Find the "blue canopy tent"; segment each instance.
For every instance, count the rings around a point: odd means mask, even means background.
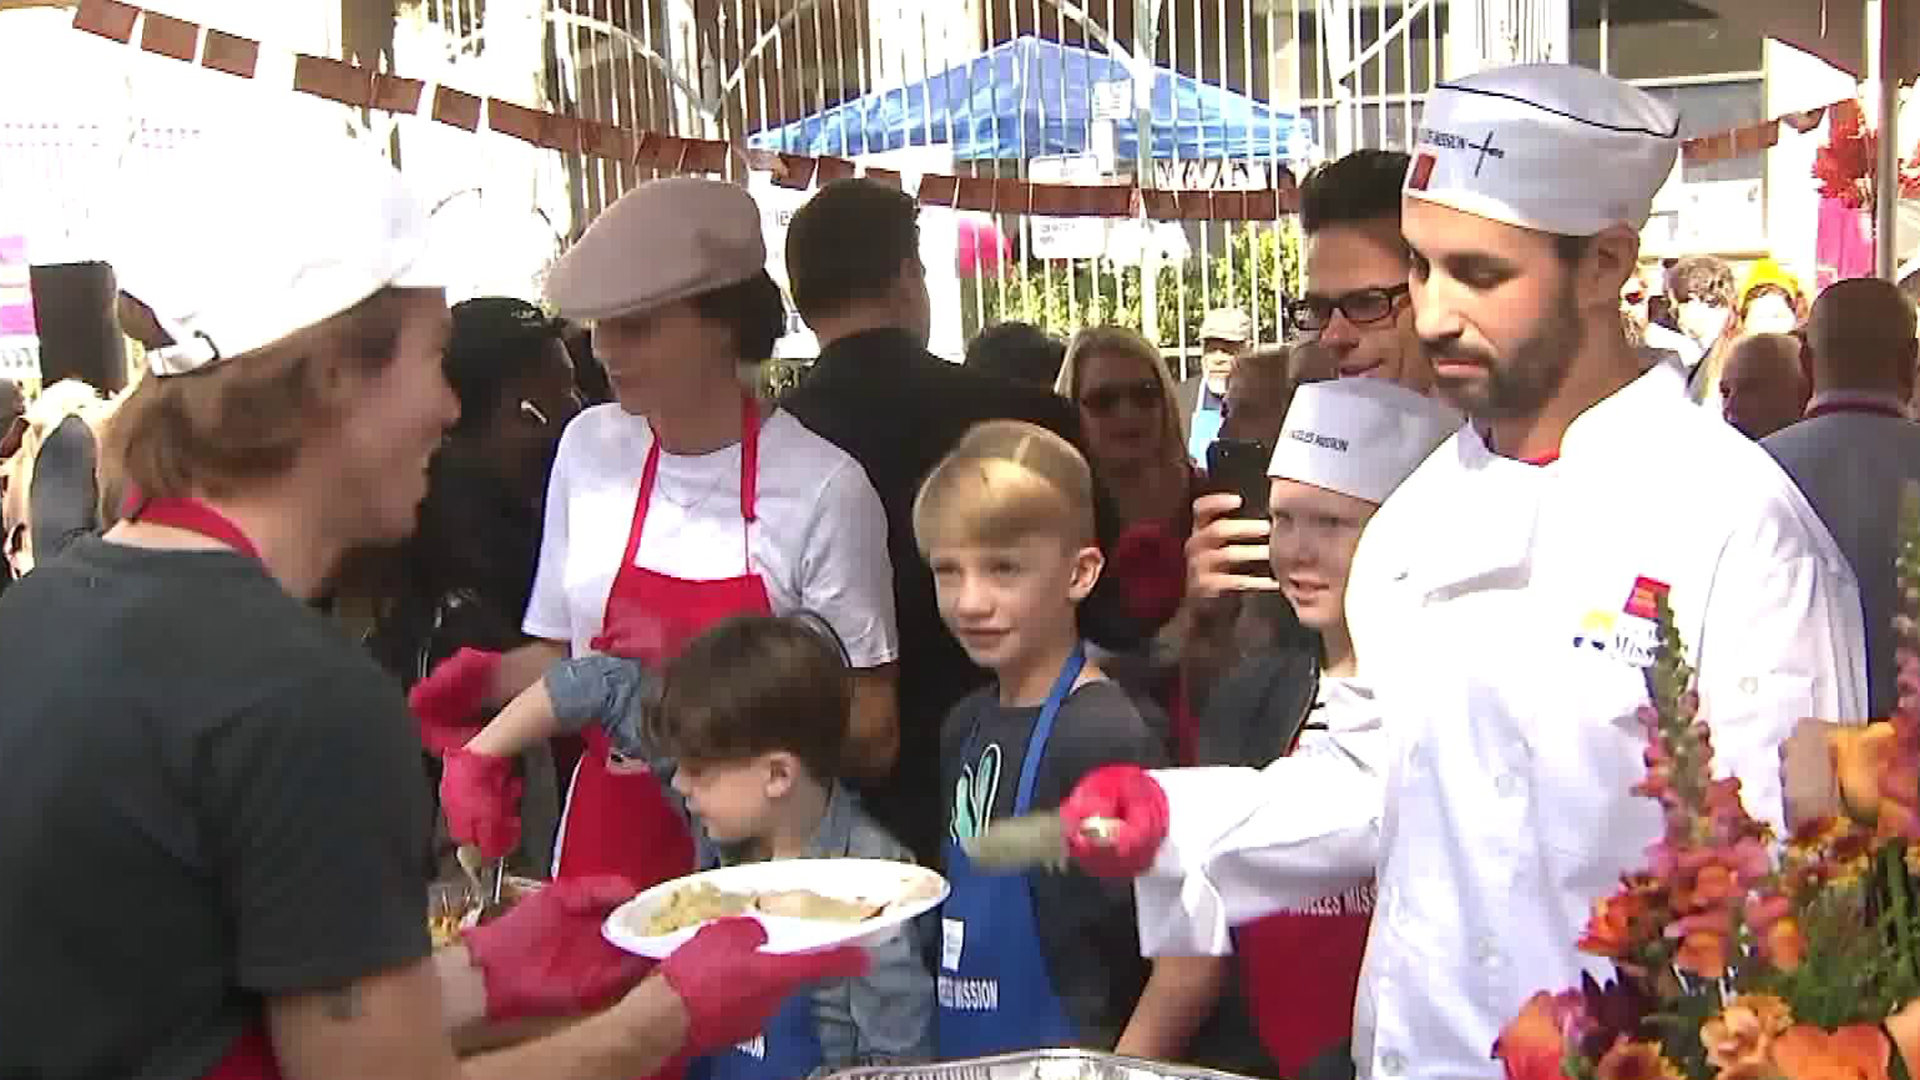
[[[850,156],[922,145],[951,145],[955,161],[1012,160],[1087,151],[1094,85],[1130,81],[1129,67],[1109,55],[1024,35],[916,83],[843,102],[818,114],[749,136],[750,147],[798,154]],[[1149,147],[1152,159],[1302,160],[1313,149],[1310,125],[1300,117],[1238,93],[1157,66],[1153,70]],[[1117,159],[1126,162],[1137,160],[1140,132],[1132,116],[1114,122]]]

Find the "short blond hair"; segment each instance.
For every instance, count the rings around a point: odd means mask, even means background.
[[[950,453],[927,475],[914,502],[912,520],[916,540],[923,556],[939,545],[1005,546],[1037,536],[1055,537],[1073,546],[1095,543],[1093,484],[1088,462],[1072,444],[1045,428],[1029,423],[1002,420],[980,423],[969,429]]]

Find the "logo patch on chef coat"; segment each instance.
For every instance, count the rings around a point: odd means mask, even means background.
[[[1653,621],[1657,619],[1657,605],[1660,598],[1667,596],[1670,592],[1670,587],[1665,583],[1640,575],[1635,580],[1623,609],[1626,614],[1644,620]]]
[[[1632,666],[1643,668],[1651,664],[1657,653],[1658,637],[1656,623],[1650,620],[1595,608],[1582,618],[1572,639],[1574,649],[1581,651],[1591,651]]]
[[[1411,190],[1420,191],[1427,190],[1437,163],[1434,154],[1422,151],[1416,158],[1408,177],[1407,185]]]

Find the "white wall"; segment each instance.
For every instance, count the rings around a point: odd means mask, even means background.
[[[1782,124],[1780,142],[1766,153],[1766,245],[1783,266],[1809,285],[1814,281],[1816,229],[1819,205],[1818,184],[1810,174],[1817,150],[1827,142],[1826,123],[1803,135]],[[1856,87],[1852,77],[1797,49],[1774,40],[1766,43],[1766,115],[1772,117],[1819,107],[1853,95]]]

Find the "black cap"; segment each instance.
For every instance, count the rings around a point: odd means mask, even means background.
[[[561,341],[568,325],[529,301],[505,297],[481,297],[461,302],[452,306],[452,331],[445,359],[446,376],[461,404],[464,419],[481,422],[497,402],[502,384],[519,373],[516,369],[548,341]]]

